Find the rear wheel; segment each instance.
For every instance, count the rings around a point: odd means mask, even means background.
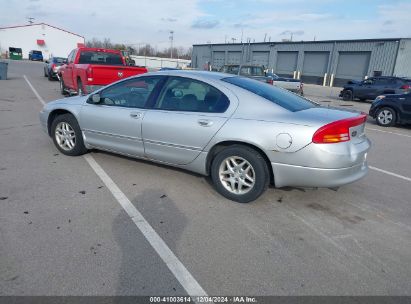
[[[396,112],[391,108],[385,107],[383,108],[382,108],[377,111],[376,120],[377,124],[384,127],[389,127],[395,125],[396,121]]]
[[[350,90],[345,90],[342,95],[343,100],[345,101],[349,101],[353,100],[353,92]]]
[[[53,141],[56,146],[60,152],[66,155],[72,156],[76,156],[81,155],[87,152],[87,150],[84,144],[82,135],[81,130],[76,119],[73,115],[69,114],[64,114],[56,117],[52,123],[51,129],[52,133]]]
[[[211,166],[211,177],[216,190],[225,197],[231,200],[241,203],[247,203],[256,200],[266,189],[269,183],[270,177],[267,165],[262,155],[253,149],[245,146],[238,145],[234,145],[224,149],[217,154],[213,160]]]
[[[48,79],[49,81],[53,81],[54,80],[52,76],[51,72],[48,72]]]

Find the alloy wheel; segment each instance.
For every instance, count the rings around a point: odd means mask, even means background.
[[[237,156],[230,156],[225,159],[221,164],[219,168],[219,178],[222,185],[230,192],[234,194],[244,194],[252,190],[255,184],[255,171],[252,165],[245,159],[241,157]]]
[[[66,151],[68,151],[72,150],[75,146],[76,142],[76,138],[74,129],[66,122],[61,122],[57,124],[55,131],[55,137],[56,141],[60,148]]]
[[[387,110],[384,110],[379,113],[377,118],[381,125],[387,125],[391,123],[393,119],[393,115],[391,111]]]

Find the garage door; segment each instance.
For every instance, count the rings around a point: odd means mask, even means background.
[[[304,55],[303,72],[302,74],[306,76],[318,76],[323,77],[324,75],[327,71],[329,55],[329,52],[305,52]]]
[[[252,53],[252,63],[256,65],[265,66],[263,67],[268,67],[269,59],[269,52],[260,51],[256,51]]]
[[[277,74],[293,75],[293,72],[297,69],[298,52],[278,52],[277,55],[277,59],[276,70]]]
[[[241,62],[241,52],[234,51],[228,52],[227,64],[240,64]]]
[[[225,52],[223,51],[217,51],[213,52],[213,68],[217,69],[219,70],[225,63]]]
[[[337,78],[350,79],[356,79],[360,80],[364,78],[365,75],[367,75],[369,64],[371,52],[339,52],[339,56],[338,61],[336,75]]]

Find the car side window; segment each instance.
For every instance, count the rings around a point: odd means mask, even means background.
[[[374,84],[374,80],[372,79],[367,79],[362,82],[366,85],[373,85]]]
[[[170,77],[163,89],[154,108],[163,110],[174,111],[197,112],[221,113],[225,112],[229,105],[229,100],[222,92],[210,85],[200,81],[182,77]]]
[[[151,94],[161,78],[162,77],[140,77],[127,80],[121,82],[113,85],[107,88],[100,92],[100,102],[99,104],[103,105],[136,108],[144,108]]]

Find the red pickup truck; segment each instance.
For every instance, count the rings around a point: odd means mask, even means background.
[[[110,83],[132,76],[148,72],[145,67],[139,67],[127,66],[121,51],[105,49],[80,47],[72,51],[68,56],[66,65],[61,66],[59,71],[60,89],[63,95],[74,93],[80,95],[88,94]]]

